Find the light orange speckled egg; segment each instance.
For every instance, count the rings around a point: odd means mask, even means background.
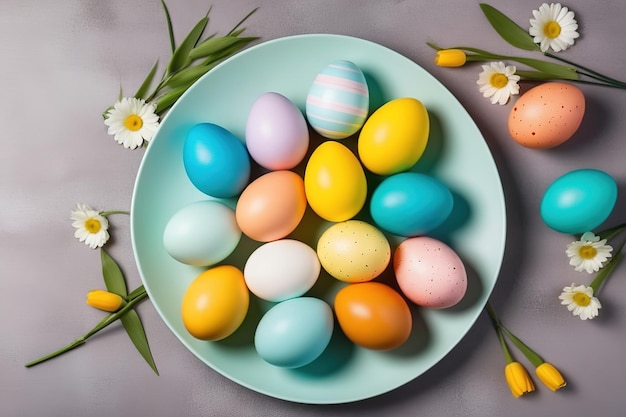
[[[560,82],[546,82],[527,91],[515,103],[509,115],[508,124],[510,134],[515,141],[524,146],[537,149],[547,149],[560,145],[572,137],[581,124],[585,110],[585,99],[581,89],[571,84]]]

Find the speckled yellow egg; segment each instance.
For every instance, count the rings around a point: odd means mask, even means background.
[[[546,82],[529,90],[518,99],[509,113],[508,126],[511,137],[520,144],[528,148],[545,149],[556,147],[571,138],[578,129],[582,121],[585,110],[585,99],[581,90],[574,85],[562,82]]]
[[[390,261],[391,254],[390,245],[384,234],[375,227],[366,222],[358,220],[350,220],[332,225],[320,236],[317,246],[317,254],[323,268],[332,276],[339,280],[350,283],[370,281],[380,275],[386,268]]]

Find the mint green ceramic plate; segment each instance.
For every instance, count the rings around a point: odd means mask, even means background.
[[[248,388],[277,398],[304,403],[344,403],[372,397],[392,390],[416,378],[442,359],[461,340],[480,314],[497,279],[505,247],[505,208],[503,192],[496,166],[481,134],[467,112],[446,88],[415,63],[387,48],[361,39],[332,35],[302,35],[269,41],[244,51],[212,70],[187,91],[164,119],[156,136],[148,147],[137,177],[133,198],[131,223],[133,246],[140,274],[156,310],[185,347],[214,370]],[[271,91],[282,93],[303,110],[308,89],[315,76],[326,64],[337,59],[351,60],[361,68],[368,81],[373,109],[394,98],[410,96],[421,100],[430,112],[431,134],[427,152],[414,170],[428,172],[446,183],[455,195],[455,210],[445,229],[436,230],[435,236],[445,240],[463,258],[469,273],[469,290],[461,304],[449,310],[414,309],[414,326],[412,338],[401,348],[388,352],[369,351],[352,345],[343,336],[337,326],[329,347],[319,359],[300,369],[281,369],[265,363],[256,353],[252,342],[255,326],[266,306],[253,300],[249,317],[235,334],[221,342],[208,342],[195,339],[184,330],[180,314],[181,299],[188,285],[202,269],[180,264],[165,253],[162,241],[164,227],[172,214],[189,202],[208,198],[193,187],[186,176],[182,161],[182,147],[187,130],[198,122],[211,122],[221,125],[243,139],[247,113],[254,100],[263,93]],[[331,304],[335,284],[326,276],[313,290],[313,295],[327,299]],[[242,266],[251,249],[244,240],[239,256],[229,260]]]

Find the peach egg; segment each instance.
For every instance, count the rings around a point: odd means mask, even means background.
[[[571,84],[560,82],[546,82],[529,90],[518,99],[509,114],[508,125],[510,134],[514,140],[525,147],[537,149],[548,149],[559,145],[571,138],[578,129],[582,121],[585,110],[585,99],[581,89]]]

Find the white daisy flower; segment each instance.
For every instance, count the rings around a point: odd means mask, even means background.
[[[144,141],[150,141],[154,135],[159,125],[158,121],[159,117],[156,113],[156,104],[152,103],[146,103],[143,99],[139,99],[132,97],[126,97],[115,103],[113,108],[108,111],[104,122],[108,127],[108,134],[113,135],[115,140],[126,148],[133,149],[143,145]]]
[[[584,270],[590,274],[599,270],[611,255],[613,249],[612,246],[606,244],[607,240],[601,239],[592,232],[586,232],[581,236],[580,240],[571,243],[567,245],[566,253],[570,259],[569,264],[575,267],[576,272]]]
[[[479,75],[477,83],[480,87],[479,91],[487,98],[490,98],[492,104],[498,104],[503,105],[507,103],[511,95],[519,94],[519,87],[517,83],[520,79],[520,75],[515,75],[516,70],[516,66],[507,66],[502,62],[493,62],[487,65],[482,65],[483,70]]]
[[[587,287],[583,285],[576,286],[573,282],[572,285],[564,288],[559,297],[562,305],[566,305],[569,311],[571,311],[574,316],[579,316],[581,320],[593,319],[594,317],[598,316],[601,305],[600,301],[595,297],[593,295],[594,291],[591,287]]]
[[[578,25],[574,17],[574,13],[566,7],[562,7],[560,3],[552,3],[549,5],[545,3],[540,6],[539,10],[533,10],[532,14],[535,17],[529,20],[531,25],[529,32],[535,43],[539,44],[542,52],[546,52],[550,48],[556,52],[562,51],[573,45],[575,40],[579,35],[577,31]]]
[[[108,232],[109,225],[108,220],[97,211],[86,205],[78,204],[76,209],[71,212],[71,220],[73,220],[72,226],[76,228],[74,236],[86,244],[92,249],[102,247],[108,240],[110,236]]]

